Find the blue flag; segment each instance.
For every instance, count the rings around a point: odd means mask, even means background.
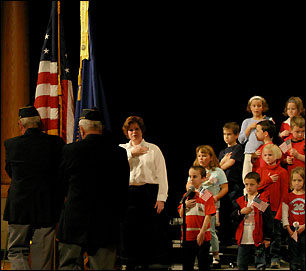
[[[97,107],[100,112],[102,116],[102,123],[104,127],[104,132],[111,133],[111,127],[109,115],[101,77],[96,67],[94,52],[94,48],[92,40],[93,35],[92,32],[90,20],[90,7],[88,10],[88,16],[85,17],[88,18],[87,24],[88,30],[88,52],[89,56],[88,59],[83,59],[81,65],[81,82],[79,82],[78,91],[78,95],[76,103],[74,129],[74,133],[73,142],[80,140],[82,139],[79,135],[79,126],[78,124],[82,109]],[[88,0],[83,2],[89,2]]]

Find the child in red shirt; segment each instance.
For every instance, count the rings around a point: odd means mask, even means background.
[[[290,125],[291,123],[291,119],[296,116],[299,116],[304,115],[305,111],[304,106],[303,108],[303,103],[300,97],[290,97],[286,103],[285,109],[283,113],[284,116],[288,116],[288,119],[282,123],[280,129],[279,136],[282,141],[292,138]]]
[[[300,264],[301,270],[305,270],[305,169],[301,167],[295,167],[291,172],[290,189],[291,187],[292,191],[288,196],[288,200],[283,203],[282,210],[282,221],[283,225],[287,230],[289,235],[288,238],[288,242],[290,257],[290,270],[298,270]],[[294,224],[297,224],[295,229]]]
[[[261,180],[258,190],[263,192],[267,194],[272,212],[274,218],[279,210],[281,209],[282,203],[287,197],[288,193],[288,189],[289,179],[288,174],[286,170],[280,166],[280,161],[277,161],[282,157],[282,153],[278,146],[273,144],[269,144],[264,147],[262,155],[265,162],[265,165],[257,170],[257,172],[260,176]],[[281,229],[280,220],[274,219],[273,222],[273,233],[271,247],[270,251],[271,259],[271,268],[276,268],[276,269],[280,267],[281,249]]]
[[[291,118],[291,125],[290,123],[292,139],[291,140],[291,147],[285,154],[285,158],[284,162],[288,164],[288,173],[290,176],[290,173],[293,168],[301,166],[301,167],[305,168],[305,119],[302,117],[298,116]],[[286,139],[289,140],[291,139]]]
[[[190,195],[186,202],[186,240],[183,245],[183,270],[194,270],[195,257],[198,257],[199,270],[210,270],[210,265],[209,252],[211,235],[210,232],[210,223],[211,215],[215,215],[216,211],[214,199],[211,193],[207,189],[203,192],[199,193],[202,184],[206,179],[206,171],[204,167],[200,166],[192,166],[189,170],[189,177],[192,185],[196,188],[196,193],[191,197]],[[178,210],[181,217],[183,217],[183,208],[181,203]],[[183,234],[182,239],[183,241]]]
[[[232,214],[233,222],[234,224],[238,225],[236,233],[236,238],[238,245],[238,251],[237,262],[239,270],[248,270],[248,266],[250,262],[250,258],[255,254],[255,262],[256,270],[265,270],[266,265],[265,254],[265,250],[270,244],[272,234],[273,220],[273,216],[271,212],[270,206],[266,203],[267,199],[264,195],[259,193],[258,189],[260,181],[260,177],[258,173],[254,172],[249,172],[244,179],[244,183],[247,194],[237,199],[234,205],[234,210]],[[261,208],[261,204],[256,206],[254,204],[255,199],[268,207],[264,208]]]

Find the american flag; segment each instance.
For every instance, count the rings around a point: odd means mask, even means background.
[[[284,154],[289,150],[292,148],[291,140],[289,139],[285,141],[279,146],[279,147],[282,151]]]
[[[260,210],[260,211],[265,212],[266,208],[270,205],[269,204],[263,201],[257,197],[256,196],[253,200],[252,204],[251,205],[255,207]]]
[[[61,16],[59,16],[60,23],[59,34],[58,31],[58,9],[59,1],[52,1],[52,5],[50,17],[41,53],[38,75],[34,106],[36,107],[41,117],[44,131],[49,134],[58,135],[67,143],[73,142],[74,109],[73,91],[64,38],[63,24],[62,23]],[[58,36],[60,36],[60,40],[58,43]],[[57,53],[60,49],[60,54]]]
[[[298,234],[296,229],[291,236],[291,238],[295,240],[295,242],[298,242]]]
[[[201,193],[200,191],[200,198],[201,198],[206,202],[212,195],[210,191],[209,190],[205,190],[205,191]]]
[[[297,243],[298,241],[298,232],[297,232],[299,228],[299,223],[300,222],[296,221],[294,223],[293,221],[293,226],[295,229],[295,230],[291,236],[291,238],[293,238]]]

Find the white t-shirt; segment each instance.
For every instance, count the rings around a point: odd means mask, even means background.
[[[247,207],[251,207],[252,209],[251,213],[250,213],[247,215],[245,215],[244,222],[244,229],[241,241],[241,244],[254,244],[253,233],[253,232],[255,228],[254,208],[254,207],[250,205],[252,204],[253,200],[248,199],[248,202]]]

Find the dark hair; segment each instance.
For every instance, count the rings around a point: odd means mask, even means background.
[[[272,138],[273,138],[276,132],[276,127],[274,123],[272,122],[274,121],[268,120],[264,120],[257,123],[258,126],[259,124],[262,128],[263,132],[267,131],[271,139]]]
[[[137,116],[129,116],[125,121],[122,128],[124,135],[129,139],[128,135],[128,131],[131,124],[133,123],[137,123],[139,126],[144,136],[145,128],[144,122],[142,118]]]
[[[244,179],[255,179],[258,184],[260,183],[260,175],[256,172],[249,172],[245,177]]]
[[[206,169],[203,167],[199,165],[194,165],[189,168],[191,169],[195,169],[193,170],[199,171],[202,178],[205,177],[206,177]]]
[[[235,135],[239,134],[240,130],[239,124],[238,124],[235,122],[229,122],[225,124],[223,128],[224,129],[231,129]]]

